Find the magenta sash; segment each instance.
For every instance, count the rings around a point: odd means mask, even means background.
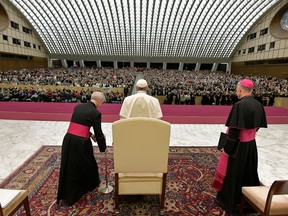
[[[88,138],[90,129],[90,127],[76,123],[72,122],[71,121],[67,132],[70,134],[71,134],[82,137],[87,138]]]
[[[220,191],[222,190],[222,188],[224,181],[224,177],[225,179],[227,169],[229,156],[223,151],[220,156],[220,157],[216,171],[213,182],[212,183],[212,187]]]
[[[241,129],[238,137],[241,143],[242,142],[248,142],[254,140],[256,135],[257,129],[258,128],[255,128],[251,129]],[[226,131],[227,135],[229,132],[230,127],[228,127]]]
[[[255,128],[251,129],[242,129],[240,132],[239,136],[240,142],[248,142],[254,140],[255,138],[256,133],[257,129]]]

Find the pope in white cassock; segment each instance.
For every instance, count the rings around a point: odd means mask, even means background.
[[[148,86],[147,82],[143,79],[139,79],[136,84],[136,87],[137,93],[133,95],[127,96],[124,100],[119,114],[121,119],[125,118],[138,117],[147,117],[161,119],[159,118],[163,117],[162,111],[158,99],[147,94]]]

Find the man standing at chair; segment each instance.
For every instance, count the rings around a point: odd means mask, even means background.
[[[100,92],[93,92],[91,96],[91,100],[86,103],[76,105],[74,109],[68,130],[63,140],[61,156],[61,164],[58,189],[57,204],[64,205],[72,205],[82,197],[86,193],[96,188],[100,183],[97,163],[94,156],[91,138],[95,143],[96,140],[101,153],[106,151],[106,140],[101,127],[101,113],[96,109],[102,104],[105,99],[104,95]],[[90,127],[93,127],[94,134],[90,132]]]
[[[158,99],[154,97],[147,94],[148,89],[148,85],[145,79],[139,79],[136,84],[136,87],[137,93],[129,96],[124,99],[121,109],[119,114],[121,119],[135,117],[146,117],[155,118],[159,119],[163,117],[162,111]]]
[[[263,107],[252,95],[252,93],[254,86],[253,82],[249,79],[244,79],[237,83],[237,90],[236,90],[239,101],[234,104],[232,108],[226,123],[228,137],[222,153],[219,162],[222,166],[221,168],[225,168],[223,174],[223,181],[214,180],[212,186],[218,189],[217,198],[220,205],[229,213],[235,213],[241,198],[241,192],[242,186],[259,186],[260,184],[258,174],[258,156],[256,143],[255,139],[256,133],[260,127],[267,128],[266,115]],[[226,160],[220,160],[226,157]],[[220,162],[226,161],[225,163],[221,163]],[[236,152],[236,158],[235,155],[235,150]]]

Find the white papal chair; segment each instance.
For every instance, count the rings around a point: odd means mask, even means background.
[[[242,187],[242,197],[240,206],[239,215],[243,214],[246,203],[249,203],[253,209],[254,209],[263,216],[270,216],[268,215],[279,216],[288,215],[288,180],[275,180],[271,186],[260,186],[246,187]]]
[[[115,207],[116,213],[119,213],[119,195],[125,195],[154,194],[159,195],[160,201],[160,214],[164,214],[164,205],[165,193],[166,179],[168,167],[168,160],[170,137],[170,123],[157,119],[142,117],[136,117],[134,118],[118,120],[112,124],[113,147],[114,157],[115,181]]]

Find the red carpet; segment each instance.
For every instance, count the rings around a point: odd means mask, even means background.
[[[0,119],[23,120],[33,120],[56,121],[69,121],[74,107],[78,103],[58,103],[24,102],[0,102]],[[231,109],[231,106],[217,106],[185,105],[161,105],[164,117],[162,119],[174,124],[224,124]],[[268,124],[288,124],[288,109],[280,107],[265,107]],[[99,109],[102,113],[102,118],[103,122],[112,122],[119,119],[119,112],[122,104],[103,104]]]
[[[38,216],[42,215],[59,216],[70,216],[74,215],[91,216],[110,216],[115,215],[114,202],[114,192],[107,194],[102,194],[96,189],[86,194],[76,203],[72,206],[59,208],[55,203],[57,192],[60,165],[61,147],[47,146],[42,146],[35,154],[13,173],[0,184],[0,188],[28,189],[29,193],[29,201],[32,215]],[[185,216],[218,215],[227,215],[215,201],[216,190],[210,187],[213,178],[219,155],[219,151],[213,147],[209,148],[181,147],[170,147],[165,204],[165,215],[174,216],[180,215]],[[149,196],[120,196],[120,215],[130,216],[128,215],[154,216],[159,215],[159,203],[158,196],[153,195]],[[113,151],[113,147],[108,147],[107,154],[107,176],[109,184],[114,185],[114,174]],[[100,154],[96,146],[95,153],[99,168],[99,172],[103,187],[105,184],[105,156]],[[18,215],[25,216],[23,211]]]

